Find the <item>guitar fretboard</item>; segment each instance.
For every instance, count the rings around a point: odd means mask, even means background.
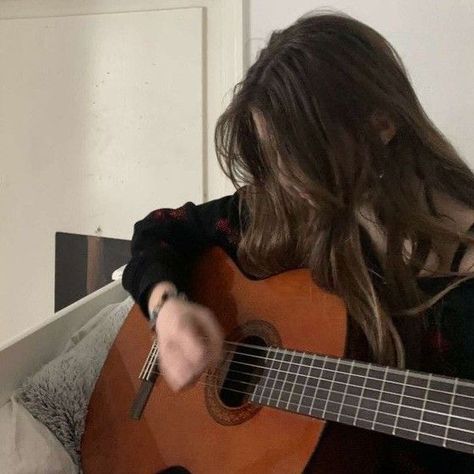
[[[252,402],[310,416],[338,422],[473,454],[474,450],[474,384],[470,381],[394,369],[382,366],[276,348],[267,348],[262,363],[262,374],[251,396]]]

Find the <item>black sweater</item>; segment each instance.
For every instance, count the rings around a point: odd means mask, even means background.
[[[209,247],[218,245],[238,264],[236,253],[240,234],[239,203],[240,193],[234,194],[199,205],[189,202],[177,209],[157,209],[135,224],[132,242],[132,257],[123,274],[123,286],[130,293],[146,315],[149,290],[158,282],[166,280],[171,281],[181,290],[186,291],[193,260]],[[474,380],[474,280],[469,280],[450,292],[427,312],[424,320],[423,349],[426,364],[420,368],[436,373]],[[417,445],[417,449],[427,461],[427,472],[474,472],[474,456],[470,457],[440,450],[434,451],[428,446]],[[419,286],[428,293],[435,294],[453,280],[449,278],[419,278]],[[387,460],[393,456],[387,454]]]

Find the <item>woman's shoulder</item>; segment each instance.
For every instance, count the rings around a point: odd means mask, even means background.
[[[428,314],[437,314],[442,316],[443,324],[446,328],[450,327],[460,338],[459,329],[469,332],[463,336],[474,342],[474,275],[470,278],[450,277],[437,277],[433,278],[425,277],[419,277],[418,282],[419,287],[429,298],[434,297],[435,301],[428,311]]]

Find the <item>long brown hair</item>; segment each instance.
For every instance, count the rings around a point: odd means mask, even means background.
[[[241,187],[247,213],[246,224],[238,252],[242,267],[257,277],[264,277],[290,268],[309,267],[316,284],[342,297],[351,315],[364,331],[376,361],[403,365],[403,349],[393,318],[423,304],[428,299],[419,290],[416,278],[429,252],[436,251],[433,236],[467,242],[474,240],[466,234],[445,228],[433,203],[433,193],[438,190],[474,209],[474,175],[447,140],[426,115],[416,96],[400,58],[388,41],[370,27],[344,14],[311,12],[284,30],[274,32],[243,80],[235,88],[232,101],[218,121],[215,134],[215,145],[221,167],[237,188]],[[356,215],[365,206],[370,208],[386,239],[386,253],[382,256],[384,275],[375,275],[367,248],[361,244],[361,227]],[[384,113],[395,124],[396,134],[388,144],[384,145],[370,118],[376,113]],[[424,199],[413,185],[413,177],[421,182]],[[412,251],[407,259],[406,242],[410,243]],[[305,200],[291,189],[305,192]]]

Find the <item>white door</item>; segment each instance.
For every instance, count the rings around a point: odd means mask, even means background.
[[[225,9],[231,6],[234,28],[237,1],[174,2],[178,8],[158,9],[173,6],[173,2],[128,2],[130,8],[117,8],[113,2],[67,2],[62,6],[53,1],[38,2],[20,1],[3,3],[0,12],[0,159],[0,217],[2,224],[0,235],[0,258],[2,265],[0,285],[0,343],[36,324],[54,312],[54,237],[56,231],[130,239],[134,222],[156,207],[175,207],[189,200],[200,202],[230,189],[216,171],[210,140],[215,119],[224,105],[223,97],[241,73],[241,50],[222,33]]]

